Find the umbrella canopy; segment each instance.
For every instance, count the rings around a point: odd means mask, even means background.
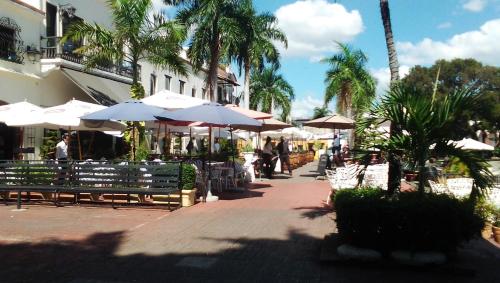
[[[465,138],[462,140],[454,142],[455,146],[455,147],[460,148],[466,150],[488,151],[493,151],[494,147],[490,145],[486,144],[470,138]]]
[[[41,111],[44,109],[40,107],[25,101],[1,106],[0,107],[0,122],[3,122],[10,126],[20,126],[28,124],[34,124],[40,121],[41,117]]]
[[[270,119],[261,120],[262,124],[261,126],[241,126],[243,125],[238,126],[238,129],[256,132],[273,131],[282,129],[290,127],[292,127],[292,125],[290,125],[281,121],[272,118]]]
[[[74,99],[62,105],[46,108],[43,112],[43,126],[46,128],[58,128],[63,127],[83,131],[88,130],[111,131],[121,131],[125,130],[126,126],[115,121],[89,122],[83,122],[80,117],[98,111],[108,108],[106,106],[85,102]]]
[[[142,102],[148,105],[159,107],[172,110],[181,109],[187,108],[200,105],[205,103],[209,103],[209,101],[198,98],[188,96],[175,93],[168,90],[163,90],[155,94],[141,99]]]
[[[256,119],[268,119],[273,118],[273,115],[268,113],[242,108],[236,105],[232,104],[228,104],[224,106],[239,113],[251,118]]]
[[[305,122],[303,126],[309,126],[319,128],[325,128],[346,129],[350,129],[354,128],[355,121],[353,120],[338,114],[335,114],[324,117]]]
[[[158,115],[166,110],[158,107],[145,104],[141,101],[135,100],[130,100],[114,105],[102,110],[80,117],[85,120],[98,120],[103,121],[110,120],[133,121],[151,121],[156,120],[155,115]]]
[[[261,126],[262,123],[230,109],[216,103],[208,103],[176,111],[165,111],[155,116],[159,119],[163,120],[187,122],[201,122],[207,126],[239,128],[237,126]]]

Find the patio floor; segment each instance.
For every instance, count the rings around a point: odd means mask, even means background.
[[[213,203],[203,203],[171,212],[160,209],[139,208],[135,207],[114,209],[107,207],[72,206],[58,207],[48,204],[23,206],[26,210],[16,212],[14,204],[6,206],[0,204],[0,282],[249,282],[360,282],[364,281],[387,282],[452,282],[500,282],[500,250],[485,240],[476,241],[463,252],[477,271],[476,277],[467,277],[409,269],[379,269],[366,267],[322,265],[318,262],[322,237],[335,230],[334,215],[321,204],[329,192],[328,181],[315,181],[314,163],[296,170],[293,177],[279,176],[275,179],[258,181],[245,193],[225,193],[220,201]]]

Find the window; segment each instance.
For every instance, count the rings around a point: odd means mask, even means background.
[[[192,97],[196,97],[196,89],[194,88],[192,88]]]
[[[165,88],[166,90],[170,90],[171,88],[171,79],[172,77],[168,75],[165,75]]]
[[[179,80],[179,92],[180,94],[184,94],[184,92],[185,82],[181,80]]]
[[[150,95],[153,95],[155,93],[156,89],[156,76],[155,74],[151,74],[150,79]]]
[[[20,39],[19,34],[21,30],[19,26],[11,19],[6,17],[0,17],[0,58],[18,63],[22,63],[22,53],[20,48],[22,47],[23,43]]]

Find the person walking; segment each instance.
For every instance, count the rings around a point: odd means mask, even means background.
[[[69,135],[70,134],[66,133],[64,135],[63,133],[62,139],[56,146],[56,160],[61,161],[67,160],[68,158],[68,149]]]
[[[56,154],[55,156],[57,161],[60,166],[60,170],[58,174],[58,180],[60,185],[64,184],[64,180],[66,179],[67,171],[68,150],[69,136],[69,135],[70,134],[67,133],[63,134],[62,139],[56,146]]]
[[[263,170],[266,177],[267,178],[272,179],[272,172],[273,168],[272,164],[273,150],[271,141],[271,137],[268,136],[262,152],[263,164]]]
[[[292,176],[292,169],[290,164],[288,140],[286,140],[282,135],[280,138],[280,143],[278,143],[277,147],[281,164],[281,172],[283,175],[284,171],[284,166],[286,163],[290,176]]]

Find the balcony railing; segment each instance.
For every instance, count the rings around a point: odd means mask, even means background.
[[[61,37],[57,37],[42,37],[41,42],[41,53],[42,59],[49,59],[60,58],[64,60],[78,64],[83,65],[85,64],[85,56],[78,54],[74,52],[81,44],[76,44],[69,41],[64,43],[60,42]],[[120,64],[115,64],[110,62],[109,64],[102,64],[95,67],[95,69],[115,74],[129,78],[133,79],[133,71],[131,62],[127,61],[124,61]],[[141,81],[141,65],[138,65],[138,80]]]

